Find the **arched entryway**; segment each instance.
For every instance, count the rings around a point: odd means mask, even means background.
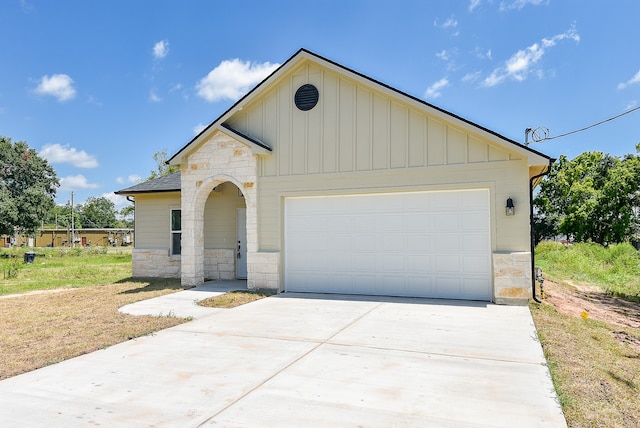
[[[256,202],[257,186],[257,156],[248,146],[225,134],[218,132],[185,159],[181,166],[182,247],[181,264],[181,280],[183,285],[201,285],[205,279],[216,275],[207,261],[209,250],[217,250],[209,247],[211,241],[211,247],[219,247],[222,260],[217,261],[219,273],[221,267],[227,269],[221,279],[228,275],[228,269],[232,267],[232,278],[238,277],[235,268],[238,254],[237,247],[237,218],[245,213],[247,279],[250,289],[253,283],[252,276],[256,271],[252,269],[258,247],[257,214]],[[217,235],[209,223],[216,216],[215,209],[209,210],[207,204],[210,199],[216,201],[228,201],[220,206],[227,210],[225,230],[231,234],[221,233]],[[216,245],[216,236],[226,236],[226,241]],[[244,257],[245,248],[241,247],[240,257]],[[212,208],[218,203],[210,202]],[[244,207],[244,213],[238,212]]]
[[[226,181],[217,185],[209,194],[204,206],[203,235],[203,265],[205,280],[247,279],[247,272],[246,205],[244,195],[239,187],[230,181]]]

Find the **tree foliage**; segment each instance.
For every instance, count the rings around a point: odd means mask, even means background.
[[[72,224],[72,214],[71,203],[69,202],[65,205],[55,205],[47,214],[45,219],[45,223],[48,227],[65,228],[71,228]],[[74,212],[74,226],[78,228],[81,224],[81,220],[77,212]]]
[[[59,182],[55,171],[46,160],[38,156],[36,151],[23,142],[12,143],[11,139],[0,136],[0,234],[11,235],[17,231],[31,233],[38,228],[50,209],[55,205],[55,196]]]
[[[585,152],[570,161],[564,154],[553,166],[550,173],[541,183],[540,189],[534,200],[534,230],[537,242],[563,234],[578,242],[595,242],[601,244],[625,242],[635,239],[639,227],[638,210],[640,206],[640,158],[632,153],[621,158],[598,152]]]
[[[78,205],[77,210],[80,215],[83,227],[96,228],[112,228],[117,226],[117,222],[115,204],[105,197],[89,197],[84,204]]]
[[[156,164],[156,169],[151,171],[149,177],[145,181],[151,180],[159,177],[166,176],[178,171],[180,167],[173,165],[168,165],[167,160],[167,154],[166,150],[162,150],[154,153],[152,156],[153,159]]]

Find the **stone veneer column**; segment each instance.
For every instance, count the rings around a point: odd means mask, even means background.
[[[183,285],[198,285],[204,283],[204,210],[206,201],[211,191],[219,184],[228,181],[237,186],[242,192],[245,199],[247,219],[247,253],[256,252],[258,247],[257,226],[257,157],[250,148],[225,134],[219,132],[199,147],[197,151],[189,156],[181,171],[182,246],[181,279]],[[248,256],[248,275],[251,275],[249,265],[251,258]]]
[[[493,254],[493,269],[494,281],[495,303],[500,304],[523,305],[527,305],[531,294],[532,277],[531,268],[531,252],[497,252]]]

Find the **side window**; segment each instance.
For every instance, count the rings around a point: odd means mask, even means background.
[[[171,216],[170,220],[171,246],[171,255],[181,255],[181,209],[172,209],[170,214]]]

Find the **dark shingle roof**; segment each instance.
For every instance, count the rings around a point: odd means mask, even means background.
[[[160,177],[114,192],[115,194],[122,195],[129,195],[145,193],[174,192],[181,190],[181,173],[179,171],[169,175]]]

